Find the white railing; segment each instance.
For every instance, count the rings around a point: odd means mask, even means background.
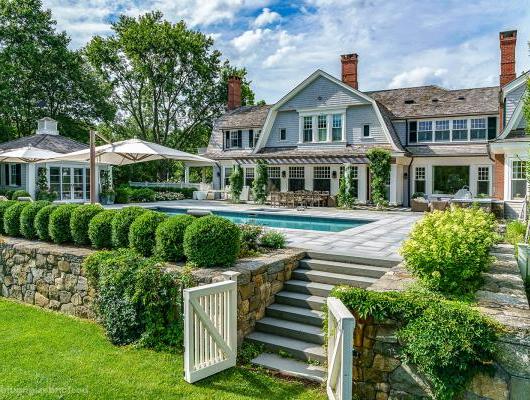
[[[136,187],[159,188],[180,188],[178,189],[187,188],[200,189],[204,187],[208,187],[212,185],[200,183],[172,182],[137,182],[129,181],[129,185],[132,187]]]
[[[222,371],[236,365],[237,345],[237,276],[238,272],[224,272],[226,281],[211,284],[183,290],[184,304],[184,358],[185,380],[192,383]]]
[[[328,355],[327,359],[328,363],[327,393],[330,400],[350,400],[352,397],[352,373],[353,333],[355,325],[355,320],[353,316],[341,301],[336,298],[330,297],[327,300],[328,316]]]

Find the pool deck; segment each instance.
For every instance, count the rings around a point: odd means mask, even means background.
[[[286,234],[288,246],[297,248],[334,254],[341,253],[362,256],[375,256],[393,258],[400,258],[398,252],[401,242],[405,239],[414,223],[422,217],[422,213],[415,213],[408,211],[381,211],[355,210],[342,210],[334,208],[309,208],[302,211],[285,208],[272,208],[266,205],[246,204],[233,204],[221,201],[193,200],[173,201],[136,204],[127,204],[126,206],[136,205],[149,208],[163,207],[170,208],[204,209],[222,211],[247,211],[260,209],[264,212],[270,211],[276,215],[317,216],[321,217],[369,220],[373,222],[339,232],[327,232],[308,230],[277,228],[273,228]],[[126,205],[109,206],[115,208],[120,208]]]

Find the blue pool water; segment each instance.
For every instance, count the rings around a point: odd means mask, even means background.
[[[237,224],[248,224],[257,225],[275,228],[282,228],[308,230],[331,232],[338,232],[356,227],[372,222],[367,220],[342,219],[310,216],[299,216],[279,215],[263,213],[220,211],[211,211],[216,215],[224,217]],[[187,209],[179,208],[161,208],[159,210],[170,215],[183,214],[187,212]]]

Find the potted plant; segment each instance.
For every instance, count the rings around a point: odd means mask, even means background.
[[[99,199],[101,204],[106,205],[114,204],[115,196],[115,192],[113,188],[111,176],[111,172],[107,170],[102,170],[100,177],[100,183],[101,191],[100,189]]]

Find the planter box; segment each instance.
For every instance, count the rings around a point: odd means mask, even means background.
[[[517,260],[518,264],[523,280],[526,280],[530,278],[530,266],[529,268],[530,260],[530,245],[521,243],[517,245]]]

